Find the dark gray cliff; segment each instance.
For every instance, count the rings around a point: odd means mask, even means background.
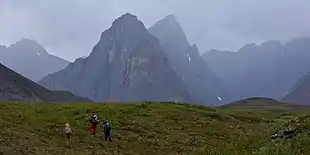
[[[200,55],[196,45],[190,45],[184,32],[181,26],[174,15],[169,15],[155,24],[155,25],[149,28],[149,32],[160,40],[160,42],[169,56],[169,59],[173,67],[176,72],[182,79],[186,85],[189,89],[189,91],[194,98],[196,103],[205,104],[219,104],[228,103],[235,99],[231,88],[215,75],[212,72],[208,67]]]
[[[128,13],[123,15],[114,21],[109,29],[103,32],[99,41],[94,47],[90,55],[86,58],[81,58],[70,64],[65,69],[50,75],[38,82],[47,88],[55,90],[67,90],[79,95],[87,97],[96,101],[117,101],[126,102],[146,100],[159,101],[171,101],[189,102],[190,98],[186,87],[182,81],[177,75],[170,65],[167,56],[159,42],[158,39],[149,34],[142,22],[135,16]]]
[[[308,73],[305,75],[300,79],[283,99],[283,101],[296,104],[309,105],[310,105],[310,73]]]
[[[43,102],[88,102],[92,101],[86,98],[83,98],[76,96],[69,92],[61,91],[51,91],[28,79],[1,64],[0,65],[0,101],[25,101],[38,102],[36,101]]]

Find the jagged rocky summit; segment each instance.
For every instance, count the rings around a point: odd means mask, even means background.
[[[31,80],[36,82],[40,80],[47,75],[58,71],[66,67],[70,63],[65,60],[50,54],[40,45],[37,41],[28,39],[22,39],[14,44],[13,44],[8,47],[0,47],[0,63],[1,63],[18,73],[26,77]]]
[[[148,100],[157,101],[169,101],[190,102],[191,98],[185,85],[171,66],[167,55],[157,38],[151,35],[140,20],[132,14],[126,13],[114,21],[109,29],[102,33],[99,41],[94,47],[90,55],[86,58],[79,58],[62,70],[56,73],[50,75],[41,80],[39,83],[47,88],[55,90],[65,90],[70,91],[77,95],[84,96],[96,101],[113,101],[128,102]]]
[[[200,55],[198,49],[196,45],[190,45],[184,32],[180,24],[177,19],[174,15],[169,15],[148,29],[150,33],[158,38],[168,55],[173,68],[176,72],[181,78],[188,88],[191,96],[196,100],[194,102],[207,105],[214,105],[223,104],[231,102],[236,99],[236,95],[232,89],[232,87],[227,84],[221,79],[214,74],[207,66],[207,65],[203,59]]]

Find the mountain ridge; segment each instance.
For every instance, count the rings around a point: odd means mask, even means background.
[[[282,100],[291,103],[305,105],[309,105],[310,103],[310,72],[309,72],[303,76],[290,90],[288,93]]]
[[[0,50],[0,62],[5,65],[22,75],[36,82],[51,73],[53,73],[67,66],[70,62],[59,57],[49,54],[37,41],[24,38],[13,44],[4,49]],[[27,63],[27,65],[23,64]]]
[[[38,102],[71,102],[84,101],[91,102],[91,100],[85,98],[81,98],[73,95],[72,93],[68,92],[50,91],[30,80],[10,69],[0,63],[0,101],[15,101]]]
[[[181,24],[177,20],[177,18],[173,15],[169,15],[159,21],[148,29],[153,36],[157,37],[164,48],[166,53],[169,55],[169,59],[173,67],[176,72],[182,79],[189,89],[189,91],[199,104],[212,105],[223,104],[224,102],[228,103],[233,100],[232,94],[229,94],[228,88],[223,89],[225,84],[215,75],[212,72],[207,66],[205,62],[200,55],[197,46],[194,44],[192,45],[188,42],[187,37],[183,30]]]
[[[204,59],[208,65],[218,76],[234,86],[241,96],[246,97],[252,97],[257,96],[277,99],[280,100],[284,97],[300,78],[305,74],[310,71],[310,64],[307,59],[310,55],[310,39],[306,37],[304,38],[298,38],[282,43],[280,41],[272,40],[264,42],[260,45],[254,44],[248,44],[244,46],[237,52],[219,52],[215,50],[203,54]]]
[[[78,95],[88,97],[96,101],[119,101],[126,102],[146,100],[159,101],[173,100],[174,101],[186,102],[191,98],[188,94],[186,86],[182,82],[171,67],[167,59],[167,55],[163,50],[157,38],[149,34],[143,23],[134,14],[126,13],[113,21],[112,26],[101,34],[100,39],[93,49],[90,55],[84,59],[79,59],[69,65],[65,69],[44,78],[39,83],[47,88],[55,90],[66,90]]]

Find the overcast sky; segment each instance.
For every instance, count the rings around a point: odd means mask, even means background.
[[[197,44],[201,52],[214,48],[222,50],[236,50],[244,44],[254,42],[258,43],[265,40],[274,39],[285,41],[293,38],[305,36],[310,36],[310,0],[0,0],[0,44],[10,45],[23,37],[37,40],[40,43],[51,53],[71,61],[80,56],[87,56],[98,40],[101,32],[110,27],[113,20],[122,14],[128,12],[135,14],[148,27],[167,15],[171,14],[175,14],[185,31],[190,42]]]

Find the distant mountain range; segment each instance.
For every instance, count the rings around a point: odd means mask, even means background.
[[[64,69],[56,73],[50,75],[41,80],[39,83],[47,88],[54,90],[65,90],[70,91],[77,95],[84,96],[96,101],[110,101],[129,102],[146,100],[159,101],[168,101],[191,102],[192,98],[188,92],[187,87],[172,68],[167,54],[156,37],[152,36],[145,27],[143,23],[134,15],[127,13],[115,20],[110,28],[102,33],[99,42],[96,44],[91,53],[87,58],[81,58],[70,64]]]
[[[236,90],[240,94],[240,98],[253,97],[267,97],[277,99],[281,99],[289,94],[289,90],[307,73],[310,71],[310,38],[298,38],[283,44],[278,41],[268,41],[261,44],[262,45],[250,44],[246,45],[237,52],[221,51],[213,50],[206,52],[203,56],[209,68],[217,75],[225,81],[234,86]]]
[[[306,60],[310,55],[309,38],[296,39],[283,44],[278,41],[267,41],[260,45],[252,44],[245,45],[237,52],[210,50],[201,57],[196,46],[188,43],[187,38],[181,26],[174,15],[170,15],[158,22],[147,30],[141,21],[135,16],[128,13],[113,21],[112,27],[103,32],[100,39],[88,57],[78,59],[63,70],[45,77],[39,83],[49,89],[70,91],[77,95],[87,97],[96,101],[122,101],[126,102],[146,100],[161,101],[173,100],[174,101],[195,103],[207,105],[216,105],[228,103],[236,100],[251,97],[264,97],[278,99],[282,99],[302,76],[310,71],[310,63]]]
[[[51,91],[45,88],[26,78],[17,73],[1,64],[0,65],[0,101],[20,101],[43,102],[90,102],[91,100],[84,98],[78,97],[69,92],[61,91]]]
[[[40,80],[47,75],[58,71],[66,67],[70,63],[65,60],[47,53],[45,49],[37,42],[33,40],[27,39],[23,39],[14,44],[8,47],[2,46],[0,48],[0,63],[5,65],[22,75],[36,82]]]
[[[126,13],[115,20],[110,28],[102,33],[99,40],[88,57],[82,57],[77,59],[72,63],[47,53],[45,49],[35,41],[24,38],[15,44],[8,47],[0,46],[0,62],[12,69],[12,71],[1,65],[2,73],[0,81],[0,100],[56,101],[86,100],[76,96],[81,96],[96,101],[106,101],[131,102],[147,100],[156,101],[172,101],[192,103],[207,105],[219,105],[229,103],[241,99],[253,97],[271,98],[293,103],[306,104],[310,98],[309,74],[310,70],[310,38],[303,38],[295,39],[285,43],[273,40],[267,41],[259,45],[255,44],[248,44],[244,46],[237,52],[212,50],[208,51],[201,56],[195,44],[190,45],[182,28],[174,15],[167,16],[146,30],[144,25],[136,16]],[[44,88],[31,81],[39,82]]]

